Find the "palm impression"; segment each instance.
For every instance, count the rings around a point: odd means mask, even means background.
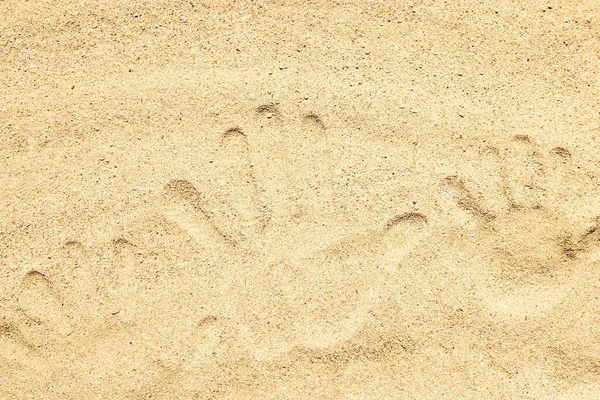
[[[486,323],[479,328],[477,346],[490,355],[491,363],[510,376],[515,375],[520,365],[532,362],[552,376],[578,384],[591,381],[598,382],[598,368],[600,335],[597,328],[598,296],[597,251],[600,240],[596,206],[599,193],[594,175],[577,165],[576,157],[565,147],[545,148],[527,136],[515,136],[502,147],[487,146],[477,149],[473,157],[476,164],[469,167],[470,175],[446,177],[442,183],[442,190],[461,229],[473,229],[483,245],[472,247],[484,252],[493,249],[487,258],[495,273],[480,296],[484,304],[482,310],[496,328],[492,332]],[[506,359],[498,356],[498,348],[505,349]]]
[[[570,151],[562,147],[544,149],[528,136],[516,135],[503,147],[486,146],[477,150],[473,156],[475,163],[470,169],[472,176],[448,176],[442,183],[443,192],[454,204],[454,209],[462,210],[464,222],[464,217],[470,217],[496,252],[496,257],[502,265],[501,273],[510,278],[519,277],[531,278],[552,275],[572,265],[572,261],[597,247],[597,222],[593,202],[588,200],[598,195],[592,176],[576,166]]]
[[[292,161],[279,160],[280,169],[269,174],[279,182],[265,182],[256,166],[253,142],[257,138],[252,131],[240,126],[227,129],[217,141],[211,158],[212,178],[204,183],[178,179],[165,183],[162,202],[164,216],[189,234],[200,246],[239,260],[240,266],[230,277],[236,300],[232,307],[252,324],[239,329],[264,358],[295,346],[326,347],[347,340],[359,330],[366,316],[382,300],[386,277],[396,274],[397,264],[408,249],[419,241],[428,219],[419,213],[401,210],[384,226],[376,227],[307,249],[291,244],[289,238],[302,232],[302,220],[296,201],[279,203],[265,194],[276,193],[283,197],[297,196],[306,215],[326,219],[332,214],[332,199],[335,195],[331,180],[331,156],[328,147],[326,126],[319,116],[311,113],[298,118],[301,135],[313,135],[297,138],[295,143],[277,143],[277,136],[267,138],[263,145],[284,148]],[[256,118],[274,121],[274,131],[284,128],[276,120],[281,117],[276,104],[267,104],[256,109]]]
[[[7,317],[0,332],[1,355],[13,354],[14,371],[21,372],[28,386],[42,393],[51,392],[58,396],[67,397],[74,391],[86,397],[98,396],[119,397],[126,393],[144,394],[155,380],[167,374],[167,369],[155,362],[162,357],[146,347],[145,341],[137,332],[144,324],[118,314],[126,314],[124,304],[131,308],[144,303],[142,289],[133,297],[118,279],[118,275],[128,274],[132,269],[127,256],[120,253],[124,245],[118,241],[103,248],[87,248],[77,241],[71,241],[55,251],[43,264],[29,266],[17,285],[17,290],[6,311]],[[124,360],[120,354],[120,345],[128,342],[130,350]],[[56,376],[67,377],[63,386],[56,386]],[[113,386],[106,386],[102,379],[109,379],[119,384]],[[107,280],[99,273],[110,271]],[[120,295],[114,295],[114,289],[118,289]],[[19,382],[20,377],[14,376],[15,382]]]

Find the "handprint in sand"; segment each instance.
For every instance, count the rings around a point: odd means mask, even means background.
[[[473,251],[464,262],[469,265],[471,274],[489,277],[478,281],[482,288],[478,308],[490,322],[476,328],[479,341],[475,346],[488,355],[494,366],[511,378],[521,371],[527,371],[532,363],[542,366],[540,370],[570,384],[579,385],[585,382],[600,383],[600,354],[597,349],[600,344],[600,332],[598,328],[598,248],[600,244],[600,230],[597,207],[599,195],[595,176],[580,165],[576,155],[564,147],[544,147],[528,136],[517,135],[500,146],[482,146],[473,153],[475,164],[470,167],[471,175],[446,177],[441,183],[441,192],[455,221],[453,235],[479,239],[479,243],[470,244]],[[575,282],[588,282],[584,286]],[[497,349],[503,349],[500,357]]]
[[[196,182],[186,179],[175,179],[165,184],[161,202],[164,216],[189,234],[199,246],[235,261],[237,269],[222,272],[237,300],[231,306],[249,325],[238,327],[239,332],[261,358],[270,359],[295,347],[326,348],[348,341],[361,329],[367,316],[386,297],[386,286],[399,272],[399,263],[411,247],[419,243],[428,225],[426,216],[413,210],[400,210],[381,226],[372,226],[361,231],[343,233],[343,229],[334,225],[340,214],[334,212],[336,196],[331,177],[332,159],[326,124],[315,112],[295,117],[290,128],[274,103],[257,108],[251,127],[237,126],[226,130],[215,141],[213,153],[207,167],[212,171],[208,182]],[[303,243],[309,230],[324,235],[315,243]],[[275,148],[274,154],[286,154],[288,159],[265,159],[265,151]]]
[[[516,135],[503,145],[495,146],[486,145],[474,150],[470,162],[470,176],[448,176],[441,183],[443,196],[453,204],[450,208],[462,225],[475,224],[486,244],[485,248],[493,248],[500,268],[499,272],[507,278],[523,277],[527,279],[554,274],[572,265],[574,260],[598,246],[598,222],[595,216],[593,197],[596,193],[592,175],[578,167],[571,152],[564,147],[544,148],[528,136]]]

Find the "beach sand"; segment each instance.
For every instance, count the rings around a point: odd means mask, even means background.
[[[600,399],[600,40],[600,12],[595,1],[408,1],[195,1],[54,2],[9,0],[0,2],[0,399]]]

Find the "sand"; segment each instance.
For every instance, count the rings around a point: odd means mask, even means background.
[[[594,1],[346,1],[220,1],[56,2],[4,0],[0,6],[0,399],[600,399],[600,234],[599,9]]]

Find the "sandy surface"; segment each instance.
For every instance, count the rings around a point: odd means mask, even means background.
[[[596,1],[403,2],[397,1],[217,1],[59,2],[0,0],[0,399],[600,399],[600,92],[600,14]]]

